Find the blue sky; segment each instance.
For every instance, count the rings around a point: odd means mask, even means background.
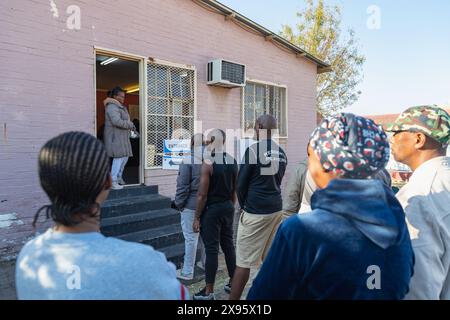
[[[360,100],[345,110],[363,115],[374,114],[397,113],[410,106],[432,103],[450,105],[450,1],[446,0],[334,0],[325,0],[325,4],[339,4],[343,9],[343,29],[353,28],[359,40],[361,51],[366,57],[366,62],[363,68],[364,78],[358,89],[362,91]],[[295,12],[304,7],[304,0],[219,0],[224,4],[273,31],[278,32],[283,24],[294,25],[297,20]],[[380,7],[380,30],[372,30],[367,27],[367,21],[371,15],[366,11],[371,4]]]

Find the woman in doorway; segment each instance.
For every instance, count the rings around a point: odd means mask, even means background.
[[[125,90],[119,87],[116,87],[111,90],[109,97],[104,100],[105,110],[105,117],[104,140],[105,145],[108,156],[114,159],[113,160],[111,169],[112,181],[112,189],[116,190],[123,189],[123,185],[126,184],[122,177],[124,169],[129,157],[133,156],[130,140],[130,130],[136,131],[134,124],[130,120],[129,114],[126,108],[123,104],[125,99]]]

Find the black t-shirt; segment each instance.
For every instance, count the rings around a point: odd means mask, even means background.
[[[262,140],[249,147],[246,151],[239,171],[237,187],[237,194],[240,206],[244,210],[249,213],[256,214],[270,214],[282,210],[281,184],[287,165],[287,157],[283,149],[271,140]]]

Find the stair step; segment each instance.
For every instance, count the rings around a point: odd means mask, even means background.
[[[175,264],[176,268],[179,269],[182,265],[184,261],[184,243],[180,243],[170,246],[169,246],[159,249],[159,251],[164,253],[166,257],[167,260]]]
[[[185,252],[184,241],[183,243],[179,243],[174,245],[169,246],[158,249],[157,250],[164,253],[168,261],[174,263],[177,269],[181,268],[183,264],[184,260],[184,250]],[[201,256],[200,250],[201,249],[197,248],[196,261],[197,262],[200,260]]]
[[[166,209],[154,210],[121,216],[106,218],[101,220],[101,230],[104,235],[109,236],[117,236],[136,232],[148,229],[160,227],[180,223],[180,216],[179,212],[173,209],[168,208]]]
[[[127,241],[137,242],[145,244],[150,245],[154,248],[157,249],[177,244],[178,243],[184,243],[184,239],[180,223],[171,225],[149,229],[126,234],[118,236],[118,238]]]
[[[102,218],[107,218],[121,216],[138,213],[146,212],[146,211],[162,209],[166,208],[170,208],[171,200],[170,198],[162,196],[158,194],[151,194],[149,195],[144,195],[132,197],[122,198],[105,201],[102,207]]]
[[[147,186],[141,185],[142,186],[137,186],[125,187],[121,190],[111,190],[108,197],[108,200],[111,200],[123,198],[132,197],[151,194],[157,194],[158,192],[158,186],[156,185]]]

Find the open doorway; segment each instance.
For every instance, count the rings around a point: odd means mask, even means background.
[[[96,66],[95,70],[96,76],[96,122],[97,138],[103,141],[103,135],[105,120],[105,110],[104,101],[108,96],[108,92],[115,87],[121,87],[126,91],[124,104],[127,109],[130,116],[130,120],[134,123],[139,135],[138,137],[130,137],[133,156],[129,158],[124,169],[122,177],[126,185],[134,185],[142,183],[141,172],[141,157],[140,153],[141,133],[140,104],[140,91],[139,60],[128,59],[110,54],[96,53]]]

